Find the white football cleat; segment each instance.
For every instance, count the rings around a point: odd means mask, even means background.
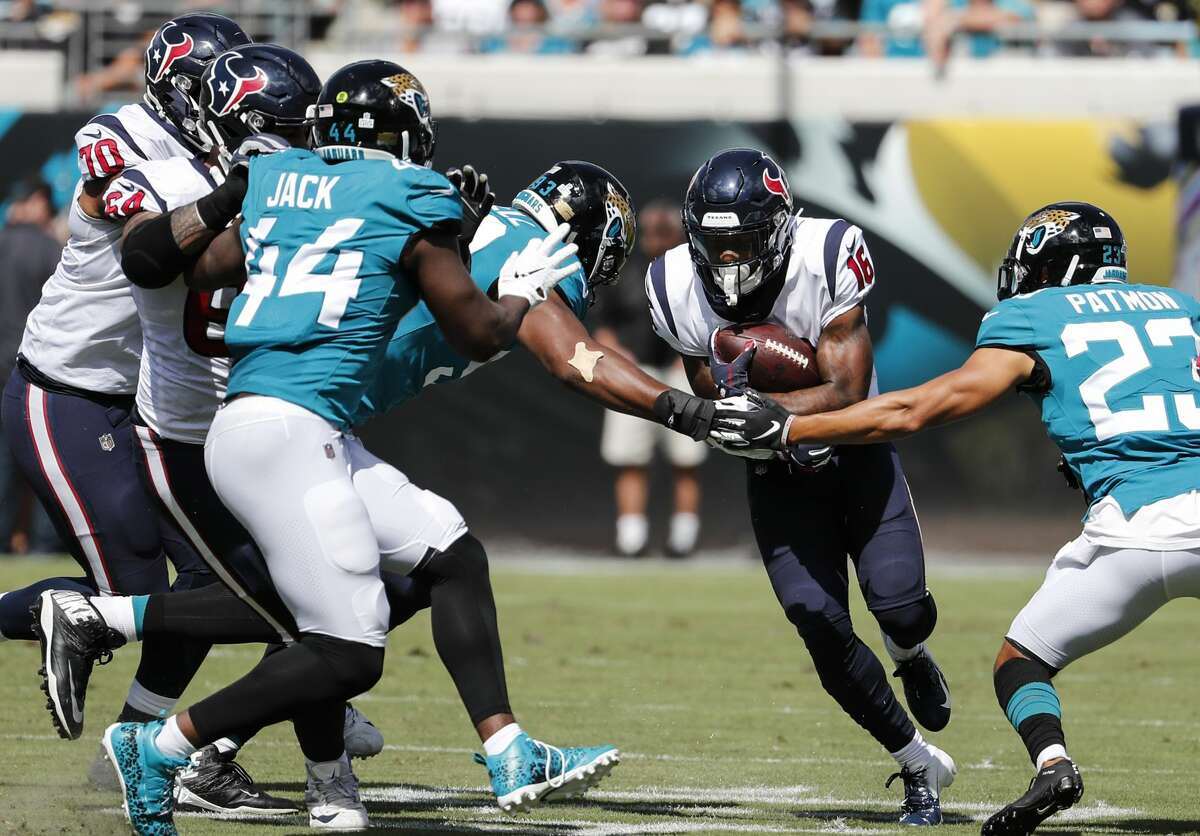
[[[379,754],[382,750],[384,745],[383,735],[365,715],[350,704],[346,702],[345,711],[344,740],[346,754],[352,758],[369,758]]]
[[[305,803],[308,810],[310,828],[344,832],[366,830],[369,826],[368,814],[360,798],[357,779],[352,770],[348,757],[344,754],[339,761],[329,764],[316,764],[306,760],[307,782],[305,794]]]

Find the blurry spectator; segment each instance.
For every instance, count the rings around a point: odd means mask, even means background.
[[[75,80],[76,92],[82,102],[89,102],[106,93],[117,91],[141,91],[143,86],[145,55],[146,50],[156,30],[151,28],[140,36],[138,42],[124,49],[106,66],[97,70],[82,74]]]
[[[708,52],[744,51],[749,45],[743,26],[743,9],[741,0],[712,0],[710,8],[707,31],[695,37],[681,52],[686,55]]]
[[[1122,0],[1075,0],[1074,7],[1076,18],[1082,22],[1117,22],[1121,21],[1134,22],[1145,19],[1136,6],[1127,4]],[[1146,43],[1121,43],[1109,41],[1103,38],[1093,38],[1085,41],[1081,40],[1060,42],[1057,50],[1060,54],[1072,56],[1108,56],[1134,54],[1145,54],[1159,49],[1155,45]]]
[[[860,18],[861,22],[867,24],[884,24],[897,30],[885,33],[868,32],[859,36],[858,49],[864,55],[871,57],[919,57],[925,54],[921,38],[924,17],[921,3],[917,0],[864,0]]]
[[[1034,20],[1034,9],[1024,0],[925,0],[926,47],[931,58],[938,64],[944,63],[952,50],[958,51],[960,46],[965,54],[977,58],[990,56],[1003,46],[993,32],[1006,26]]]
[[[567,29],[593,25],[599,21],[598,0],[550,0],[549,6],[551,26]]]
[[[460,52],[466,50],[466,43],[461,34],[443,27],[439,21],[435,28],[435,7],[432,0],[401,0],[396,4],[399,10],[400,28],[397,47],[402,52],[408,53],[417,52],[443,53],[450,52]]]
[[[615,412],[606,412],[601,442],[601,454],[605,461],[618,469],[615,486],[617,513],[615,537],[616,551],[624,557],[643,554],[648,544],[649,527],[646,515],[650,466],[655,446],[661,449],[672,466],[674,479],[674,506],[667,543],[668,553],[679,557],[694,551],[699,531],[700,484],[696,470],[707,454],[706,446],[657,424]],[[631,256],[617,285],[599,292],[594,336],[598,341],[638,362],[647,372],[671,386],[691,391],[680,359],[653,332],[648,313],[643,278],[650,261],[685,240],[678,205],[665,200],[656,200],[646,205],[639,214],[639,252]]]
[[[0,2],[0,19],[15,22],[30,22],[36,20],[44,14],[52,10],[50,3],[37,0],[9,0],[9,2]]]
[[[433,0],[433,19],[439,29],[446,32],[463,32],[477,34],[495,33],[504,29],[508,10],[508,0]]]
[[[547,9],[541,0],[512,0],[509,7],[509,25],[515,30],[503,36],[484,37],[479,46],[480,52],[486,53],[507,52],[534,54],[560,54],[575,51],[571,41],[559,36],[546,34],[544,28],[548,19]]]
[[[6,225],[0,231],[0,262],[6,267],[0,281],[0,373],[6,383],[13,371],[17,351],[28,314],[40,299],[42,285],[56,269],[63,245],[48,233],[55,216],[50,186],[41,180],[31,180],[19,185],[14,192],[6,217]],[[0,552],[50,552],[58,550],[57,539],[49,519],[24,482],[12,460],[7,443],[0,440]]]
[[[586,51],[590,53],[614,56],[645,55],[649,50],[649,43],[646,37],[640,34],[630,34],[596,39],[587,44]],[[599,13],[599,22],[601,26],[628,26],[640,24],[643,10],[643,0],[600,0]]]

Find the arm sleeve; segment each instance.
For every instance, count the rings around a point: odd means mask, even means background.
[[[821,318],[822,329],[832,320],[861,304],[872,289],[876,278],[875,267],[861,229],[856,226],[840,222],[829,229],[823,250],[825,277],[830,296],[830,305]]]
[[[115,115],[106,114],[95,117],[81,128],[75,135],[79,171],[85,181],[105,179],[129,167],[144,162],[148,159],[132,134]]]

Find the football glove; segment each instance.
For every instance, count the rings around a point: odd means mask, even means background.
[[[799,444],[790,446],[787,450],[787,455],[791,462],[801,470],[808,472],[813,472],[821,469],[832,460],[833,452],[833,447],[826,445]]]
[[[708,438],[716,408],[712,401],[691,395],[677,389],[670,389],[661,393],[654,402],[653,409],[656,416],[663,425],[695,440],[700,441]]]
[[[723,397],[740,394],[749,387],[749,371],[756,349],[755,343],[748,343],[739,355],[730,362],[724,362],[717,357],[715,346],[716,335],[720,329],[714,329],[709,339],[709,368],[719,392]]]
[[[749,448],[781,451],[787,447],[787,435],[793,416],[777,403],[752,389],[746,389],[742,394],[726,397],[716,402],[710,437],[729,449]]]
[[[490,189],[487,174],[479,173],[470,165],[464,165],[462,169],[454,168],[447,170],[446,177],[459,192],[463,212],[462,225],[459,235],[460,245],[465,250],[468,246],[484,217],[488,215],[495,201],[495,195]]]
[[[577,253],[578,245],[562,243],[571,228],[565,223],[543,239],[531,239],[521,252],[511,254],[502,266],[497,285],[498,296],[516,296],[526,299],[532,308],[546,300],[549,290],[579,269],[576,263],[562,264]]]
[[[196,201],[196,209],[202,222],[209,230],[223,230],[240,212],[248,186],[248,171],[250,159],[255,156],[287,150],[291,147],[282,137],[268,133],[251,134],[242,141],[236,151],[231,154],[221,150],[220,162],[226,173],[225,181],[208,195]]]

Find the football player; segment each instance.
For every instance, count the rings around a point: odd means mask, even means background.
[[[138,832],[173,832],[173,803],[163,788],[195,749],[236,731],[290,719],[310,721],[295,726],[316,783],[330,787],[350,780],[339,721],[346,698],[369,689],[381,674],[389,613],[379,569],[379,548],[366,495],[356,490],[353,459],[345,434],[401,316],[423,299],[457,347],[477,360],[486,360],[513,340],[524,314],[573,268],[560,266],[576,249],[561,243],[566,226],[528,246],[504,265],[493,302],[472,283],[461,262],[457,238],[463,216],[458,189],[428,168],[435,135],[427,97],[417,78],[391,62],[367,61],[346,66],[328,79],[315,106],[315,152],[295,148],[249,160],[242,221],[234,230],[245,250],[246,285],[230,309],[225,338],[234,356],[224,407],[216,413],[205,444],[205,465],[215,491],[261,548],[273,586],[296,628],[294,642],[264,658],[246,677],[181,713],[157,723],[115,723],[105,732],[104,744],[123,775],[128,816]],[[424,512],[389,494],[383,514],[401,516]]]
[[[941,821],[939,794],[956,776],[952,758],[923,739],[893,694],[881,663],[853,631],[848,606],[847,555],[853,563],[866,604],[879,624],[913,714],[928,730],[941,730],[950,720],[950,691],[925,645],[937,618],[933,599],[926,587],[922,540],[897,451],[888,443],[861,447],[791,446],[784,454],[747,462],[750,511],[756,540],[777,598],[808,649],[822,684],[848,715],[865,728],[897,761],[905,789],[900,822],[931,826]],[[871,341],[866,326],[865,300],[877,278],[862,231],[843,220],[808,218],[795,211],[784,173],[774,160],[755,149],[724,150],[701,165],[688,186],[683,214],[688,240],[651,264],[646,281],[654,328],[682,356],[696,394],[709,396],[735,385],[750,356],[725,364],[710,349],[716,331],[732,323],[771,321],[814,344],[823,383],[808,389],[774,395],[790,409],[801,414],[838,408],[861,400],[876,391]]]
[[[175,589],[196,588],[215,579],[187,545],[159,528],[153,504],[139,480],[130,428],[142,343],[136,307],[117,255],[121,225],[113,221],[112,210],[133,207],[112,182],[128,168],[148,161],[191,160],[208,145],[196,122],[200,75],[219,53],[250,40],[236,22],[216,14],[194,13],[168,20],[156,32],[146,50],[144,101],[93,118],[75,134],[81,177],[69,210],[69,236],[61,261],[28,319],[15,370],[7,384],[3,400],[3,430],[15,458],[86,577],[54,578],[0,595],[0,636],[30,640],[37,638],[29,610],[44,589],[68,589],[99,596],[165,591],[169,585],[164,549],[177,570]],[[172,708],[205,656],[207,644],[157,640],[147,643],[119,720],[148,720]],[[240,769],[225,763],[220,770],[221,792],[250,799],[261,812],[290,811],[291,805],[254,789]],[[59,705],[51,712],[60,735],[74,740],[82,733],[82,706]],[[115,788],[115,775],[101,754],[89,774],[94,783]],[[49,677],[74,675],[69,671],[50,672]],[[215,773],[209,772],[202,783],[211,786]]]
[[[1059,698],[1051,679],[1068,664],[1125,636],[1170,599],[1200,596],[1200,509],[1195,492],[1200,481],[1200,375],[1198,368],[1200,306],[1192,297],[1172,289],[1128,282],[1126,241],[1114,217],[1092,204],[1063,201],[1036,210],[1019,227],[999,271],[997,306],[982,318],[974,352],[960,368],[917,387],[882,395],[837,412],[793,418],[784,408],[749,392],[719,408],[715,432],[725,444],[778,447],[798,443],[879,444],[974,414],[1016,387],[1039,404],[1046,431],[1062,452],[1068,477],[1081,487],[1089,503],[1081,535],[1058,551],[1040,589],[1015,617],[994,663],[994,684],[1000,706],[1025,745],[1037,771],[1026,793],[987,820],[984,836],[1031,833],[1045,818],[1078,802],[1084,789],[1080,773],[1066,751]],[[754,441],[775,420],[786,426]]]

